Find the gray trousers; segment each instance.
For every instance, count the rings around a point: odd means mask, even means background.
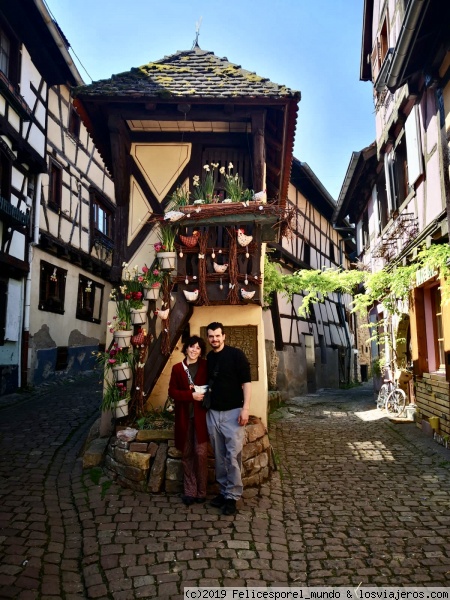
[[[238,424],[238,418],[242,408],[237,408],[226,411],[222,411],[208,410],[206,417],[209,436],[211,445],[215,455],[215,465],[216,479],[219,484],[220,492],[224,497],[237,500],[241,497],[243,490],[241,473],[242,461],[242,450],[244,441],[245,427]]]

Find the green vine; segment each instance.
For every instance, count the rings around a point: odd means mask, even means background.
[[[316,270],[306,269],[297,271],[292,274],[283,274],[278,266],[265,257],[264,285],[263,297],[266,305],[270,305],[272,293],[279,293],[291,299],[294,294],[304,293],[299,310],[300,316],[305,316],[310,312],[312,304],[323,301],[328,294],[338,292],[353,295],[352,306],[354,312],[364,312],[376,302],[380,302],[392,314],[400,312],[398,303],[408,301],[410,293],[416,282],[416,275],[419,269],[425,269],[437,275],[440,281],[442,304],[450,303],[450,246],[446,244],[435,244],[428,248],[422,247],[418,252],[414,261],[407,265],[388,265],[378,272],[373,273],[366,271],[325,268]]]

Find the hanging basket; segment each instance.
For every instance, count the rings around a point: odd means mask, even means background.
[[[159,261],[160,266],[162,270],[166,270],[171,271],[175,269],[176,263],[176,252],[160,252],[156,254]]]
[[[133,330],[120,330],[114,332],[113,335],[114,342],[117,342],[118,347],[123,348],[130,347],[131,342],[131,338],[133,334]]]
[[[131,309],[131,321],[133,325],[141,325],[146,323],[147,315],[147,307],[145,306],[139,309]]]
[[[125,362],[118,365],[113,365],[112,370],[114,379],[116,382],[123,381],[131,379],[131,368],[128,362]]]
[[[145,300],[157,300],[159,296],[161,284],[154,284],[150,287],[144,287],[145,296]]]
[[[131,398],[124,398],[117,403],[114,410],[114,414],[116,419],[119,419],[128,415],[128,403],[130,399]]]

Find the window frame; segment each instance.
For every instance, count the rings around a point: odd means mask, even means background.
[[[50,312],[58,314],[65,314],[65,297],[67,274],[67,270],[41,259],[40,264],[39,297],[38,309],[46,312]],[[59,308],[51,304],[57,300],[60,304]],[[53,294],[54,300],[49,295],[52,287],[55,293]],[[56,276],[56,281],[51,280],[52,276]]]
[[[444,337],[444,333],[442,315],[442,300],[439,285],[436,285],[430,288],[430,292],[431,308],[433,317],[434,345],[435,361],[436,371],[441,372],[445,372],[445,358]]]
[[[84,275],[80,274],[79,276],[77,295],[76,318],[80,320],[101,324],[104,296],[104,285]],[[97,316],[94,315],[94,311],[97,304],[98,312]],[[100,295],[100,299],[96,302],[97,295]],[[88,287],[91,291],[87,291]]]
[[[105,197],[98,189],[91,186],[89,191],[90,195],[90,221],[91,249],[98,242],[109,250],[114,249],[114,244],[115,212],[116,208],[114,204]],[[107,219],[107,234],[99,227],[99,211],[100,209]]]
[[[63,167],[56,161],[50,158],[49,171],[49,187],[48,206],[53,209],[57,211],[61,210],[62,206],[62,199]]]
[[[6,23],[0,18],[0,60],[2,55],[1,42],[2,37],[6,38],[9,43],[9,53],[7,57],[7,73],[0,65],[0,70],[2,74],[12,85],[16,89],[18,88],[20,79],[20,45],[18,40],[14,33]],[[0,64],[1,66],[1,59]]]
[[[71,103],[69,107],[68,122],[68,126],[67,130],[69,135],[76,140],[80,140],[81,123],[81,119],[76,110],[74,106]]]

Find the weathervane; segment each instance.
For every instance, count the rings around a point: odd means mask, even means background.
[[[202,17],[200,17],[200,18],[196,23],[196,32],[195,39],[193,44],[193,48],[199,47],[198,40],[200,33],[200,29],[202,21]]]

